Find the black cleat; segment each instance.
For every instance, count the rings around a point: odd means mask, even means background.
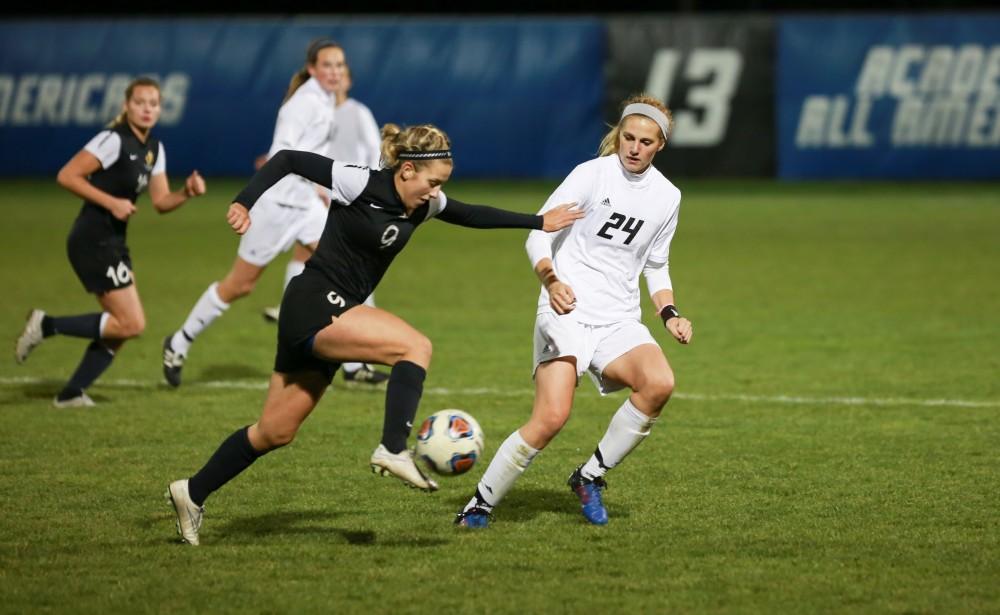
[[[377,388],[375,387],[385,386],[389,378],[389,374],[372,369],[369,365],[365,365],[356,371],[350,372],[344,371],[343,375],[344,381],[348,386],[359,385],[366,387]]]
[[[265,321],[272,323],[276,323],[279,321],[280,311],[280,306],[276,306],[272,307],[267,307],[262,310],[262,315]]]
[[[176,388],[180,386],[182,369],[186,357],[182,354],[175,352],[172,348],[171,344],[172,334],[164,338],[163,347],[163,374],[166,381],[171,387]]]

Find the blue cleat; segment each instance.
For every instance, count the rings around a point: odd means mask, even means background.
[[[474,507],[456,514],[455,525],[462,527],[471,528],[475,529],[488,527],[489,522],[492,518],[492,514],[483,508],[478,507]]]
[[[608,484],[601,478],[589,479],[581,475],[581,465],[574,472],[567,481],[568,486],[576,494],[580,501],[583,516],[591,523],[597,525],[606,525],[608,521],[607,511],[602,502],[602,490],[606,488]]]

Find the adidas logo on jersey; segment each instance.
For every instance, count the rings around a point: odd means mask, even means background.
[[[610,207],[611,206],[610,199],[607,197],[603,199],[603,200],[601,203],[602,206],[606,206]]]

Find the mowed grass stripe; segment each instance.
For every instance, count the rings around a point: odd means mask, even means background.
[[[785,394],[779,395],[711,394],[674,392],[673,399],[697,401],[730,401],[798,405],[896,406],[913,406],[985,408],[1000,407],[1000,401],[981,400],[842,397],[814,397]],[[423,394],[443,396],[480,396],[511,397],[534,396],[534,388],[508,389],[484,387],[466,388],[426,387]],[[187,387],[195,387],[212,389],[267,390],[267,381],[197,381],[183,385]],[[96,387],[143,389],[169,389],[163,382],[122,379],[107,379],[100,382]],[[1,377],[0,386],[33,385],[60,385],[61,381],[32,377]]]

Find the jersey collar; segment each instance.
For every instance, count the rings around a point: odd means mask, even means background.
[[[612,155],[619,170],[624,178],[629,182],[631,186],[638,188],[646,186],[651,175],[651,171],[654,165],[650,164],[642,173],[637,174],[630,171],[624,167],[617,153],[612,154]]]
[[[314,92],[330,100],[335,103],[336,98],[334,93],[325,91],[315,77],[310,77],[302,86],[310,89]]]

